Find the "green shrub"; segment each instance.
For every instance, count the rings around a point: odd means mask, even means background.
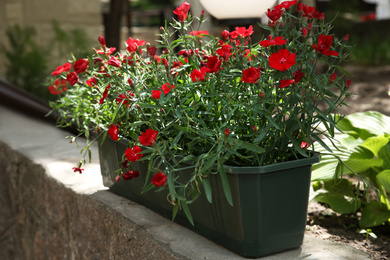
[[[343,133],[336,136],[333,144],[329,141],[325,141],[334,152],[332,153],[327,152],[321,145],[315,145],[315,149],[324,154],[320,162],[313,166],[312,181],[316,181],[313,186],[315,192],[314,200],[320,202],[328,204],[334,211],[343,214],[350,214],[361,211],[360,226],[364,228],[376,226],[385,223],[389,223],[390,215],[390,202],[388,198],[388,192],[390,192],[390,118],[378,112],[363,112],[349,115],[339,121],[337,126]]]
[[[22,28],[18,25],[14,25],[8,28],[6,34],[9,42],[8,49],[5,45],[1,45],[1,49],[6,59],[6,79],[11,83],[45,100],[53,100],[54,96],[47,92],[47,75],[55,69],[51,64],[61,64],[69,58],[69,53],[73,52],[73,56],[78,57],[83,57],[90,53],[90,43],[86,37],[85,32],[81,29],[75,29],[69,32],[64,31],[58,22],[53,21],[52,26],[54,33],[54,37],[46,44],[38,44],[35,38],[36,32],[33,27],[28,27]]]

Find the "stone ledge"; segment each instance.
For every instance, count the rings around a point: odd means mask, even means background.
[[[189,230],[135,203],[114,194],[103,187],[97,158],[97,146],[92,148],[95,159],[85,167],[83,174],[72,173],[71,169],[79,159],[79,149],[73,144],[69,145],[64,138],[69,134],[51,125],[15,112],[0,105],[0,212],[0,259],[127,259],[146,260],[153,259],[214,260],[225,259],[232,260],[245,259]],[[306,236],[302,247],[282,253],[261,258],[265,260],[302,259],[312,260],[317,259],[369,259],[366,254],[352,248]],[[80,146],[84,147],[81,140]]]

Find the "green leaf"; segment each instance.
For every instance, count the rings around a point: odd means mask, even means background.
[[[141,194],[143,194],[150,190],[154,188],[156,186],[152,183],[150,183],[142,189]]]
[[[170,146],[169,149],[173,149],[176,145],[180,139],[183,134],[183,133],[181,130],[178,135],[175,137]]]
[[[387,169],[382,171],[377,175],[377,179],[380,184],[385,188],[387,192],[390,192],[390,169]]]
[[[192,216],[187,204],[188,203],[184,200],[182,200],[180,201],[184,212],[186,216],[190,223],[194,226],[194,224]]]
[[[361,202],[358,198],[348,197],[344,195],[331,192],[326,192],[328,193],[321,193],[315,196],[313,200],[319,202],[325,203],[329,205],[333,211],[343,214],[350,214],[356,212],[356,210],[360,208],[361,204]]]
[[[211,130],[205,129],[200,129],[196,130],[199,131],[197,132],[207,136],[214,136],[215,134],[215,132]]]
[[[167,183],[168,185],[169,192],[172,198],[172,200],[176,200],[176,196],[174,195],[176,195],[174,183],[174,177],[172,172],[168,173]]]
[[[261,153],[265,152],[264,148],[261,147],[255,144],[250,143],[237,139],[229,138],[228,141],[231,145],[233,145],[237,144],[239,148],[243,148],[256,153]]]
[[[382,136],[375,137],[371,137],[364,141],[360,146],[364,147],[369,150],[374,154],[374,156],[378,158],[379,156],[378,154],[381,149],[389,143],[390,136],[385,137],[384,135],[380,135]]]
[[[175,205],[174,203],[173,209],[172,216],[172,220],[173,222],[178,212],[179,208],[179,204],[177,203]]]
[[[217,160],[219,156],[219,154],[217,153],[215,154],[209,158],[205,164],[204,164],[199,173],[200,174],[206,172],[215,165],[215,163]]]
[[[137,104],[141,107],[147,108],[160,109],[164,108],[164,106],[157,105],[153,104],[144,103],[138,102]]]
[[[390,169],[390,144],[385,145],[387,146],[382,147],[382,148],[379,152],[379,158],[383,160],[383,163],[382,168],[385,169]]]
[[[207,178],[208,177],[204,177],[203,179],[202,177],[202,183],[204,188],[205,194],[209,203],[212,203],[212,190],[209,182]]]
[[[349,214],[353,213],[360,208],[361,204],[361,200],[354,194],[354,187],[351,182],[346,179],[338,179],[332,180],[324,181],[324,189],[328,192],[322,192],[315,196],[313,200],[327,204],[335,211],[342,214]]]
[[[355,113],[348,115],[340,121],[337,125],[341,131],[355,131],[358,135],[360,137],[364,140],[372,136],[379,136],[385,134],[390,134],[390,117],[386,116],[379,112],[371,111],[360,113]]]
[[[373,154],[372,152],[362,147],[358,147],[355,149],[353,149],[353,153],[351,153],[350,157],[345,162],[346,165],[351,168],[354,172],[358,173],[362,173],[372,167],[381,167],[383,164],[383,160],[379,159],[374,159]],[[345,169],[346,174],[347,173],[351,173],[349,169]]]
[[[223,188],[225,196],[228,202],[232,207],[233,205],[233,203],[231,191],[228,179],[224,168],[222,163],[219,160],[218,165],[218,171],[221,178]]]
[[[388,210],[386,205],[382,203],[378,202],[371,202],[364,207],[361,213],[362,213],[361,218],[359,222],[359,224],[361,228],[365,228],[372,227],[380,225],[385,222],[389,221],[390,215],[390,210]]]

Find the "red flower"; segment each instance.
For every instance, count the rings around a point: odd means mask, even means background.
[[[249,83],[256,83],[260,77],[260,68],[257,68],[251,67],[242,71],[243,75],[242,79],[240,79],[244,82]]]
[[[202,81],[206,80],[205,79],[205,75],[206,75],[204,71],[204,69],[197,70],[195,69],[191,72],[190,76],[193,82]]]
[[[163,58],[162,62],[165,68],[166,67],[167,68],[169,64],[168,63],[167,59],[165,58]]]
[[[349,88],[352,82],[352,80],[348,80],[345,85],[348,89]]]
[[[245,27],[235,27],[234,36],[234,38],[238,38],[236,37],[239,36],[243,38],[247,37],[253,34],[254,30],[253,32],[253,27],[254,26],[250,25],[247,30]]]
[[[289,79],[285,80],[280,80],[279,84],[279,88],[281,88],[281,89],[289,86],[295,82],[295,80],[293,79]]]
[[[313,48],[318,52],[327,56],[337,56],[340,54],[337,52],[329,49],[331,46],[333,40],[333,36],[329,35],[325,35],[321,34],[318,38],[318,44],[316,45],[312,45]]]
[[[97,79],[94,77],[91,78],[87,80],[86,79],[86,84],[90,87],[92,87],[97,84]]]
[[[178,55],[183,56],[186,58],[193,55],[194,54],[193,50],[183,50],[179,51]]]
[[[98,36],[98,40],[99,42],[103,48],[106,47],[106,42],[104,37],[102,36]]]
[[[58,95],[65,92],[67,89],[67,80],[63,79],[56,79],[53,85],[49,86],[48,88],[51,94],[56,95]]]
[[[99,102],[99,104],[102,104],[107,97],[108,96],[108,92],[111,87],[110,84],[105,88],[105,89],[103,93],[102,97]]]
[[[225,137],[226,136],[229,136],[230,135],[230,131],[229,128],[226,128],[224,132]]]
[[[153,176],[152,180],[151,184],[152,183],[157,187],[165,185],[167,180],[168,176],[164,174],[160,171],[158,173]]]
[[[116,51],[116,48],[114,47],[110,47],[112,48],[106,48],[103,50],[99,49],[101,50],[97,50],[95,51],[99,54],[105,54],[110,55]]]
[[[304,73],[299,69],[293,73],[293,75],[295,83],[297,83],[304,77]]]
[[[299,12],[303,12],[303,17],[308,17],[310,20],[316,11],[316,8],[311,6],[309,6],[305,4],[299,3],[298,6],[298,10]]]
[[[222,59],[221,59],[216,56],[212,56],[207,59],[207,69],[204,71],[208,73],[214,73],[224,68],[220,68],[222,61]]]
[[[162,92],[163,91],[166,96],[171,90],[175,88],[175,86],[174,85],[170,85],[170,83],[167,83],[161,86],[163,87],[159,88],[163,90],[161,91],[159,90],[152,90],[152,98],[160,99],[161,94]]]
[[[199,36],[200,39],[203,35],[209,35],[208,29],[207,31],[202,31],[196,30],[198,31],[194,31],[190,32],[190,35],[195,36]]]
[[[72,86],[78,82],[79,78],[76,72],[72,71],[74,72],[71,72],[71,73],[67,75],[67,80],[71,86]]]
[[[137,39],[132,39],[130,36],[126,42],[127,46],[127,50],[131,53],[133,53],[137,51],[138,49],[138,47],[142,46],[146,43],[144,42],[146,41]]]
[[[71,64],[67,62],[68,63],[66,63],[63,65],[57,67],[55,71],[52,72],[52,75],[56,76],[57,75],[62,74],[60,73],[69,71],[70,67],[71,69]]]
[[[176,14],[179,21],[184,22],[186,20],[188,13],[188,12],[190,8],[190,4],[187,2],[185,2],[182,4],[172,12],[175,14]]]
[[[304,26],[301,31],[302,33],[302,35],[305,39],[307,37],[308,31]]]
[[[138,146],[133,146],[133,148],[130,148],[130,147],[126,149],[125,154],[126,157],[129,161],[134,162],[140,159],[143,155],[141,152],[142,152],[142,149]]]
[[[337,77],[336,73],[333,73],[330,77],[330,79],[329,79],[331,83],[333,83]]]
[[[130,86],[134,86],[134,84],[133,80],[129,78],[128,81],[128,82]]]
[[[174,61],[170,71],[170,73],[174,75],[175,77],[178,73],[176,72],[175,74],[176,69],[181,67],[182,65],[183,67],[183,63],[180,61]]]
[[[290,51],[286,49],[280,49],[277,53],[273,53],[268,59],[270,67],[276,69],[280,71],[284,71],[289,69],[291,67],[296,63],[295,58],[296,58],[296,54],[294,53],[290,53]]]
[[[88,67],[89,61],[88,59],[81,59],[77,60],[73,65],[73,68],[76,73],[79,74],[85,72],[89,66]]]
[[[124,93],[117,96],[116,100],[119,104],[122,103],[123,105],[131,103],[129,101],[134,97],[134,93],[130,91],[127,91],[127,93]],[[122,102],[123,100],[123,104]]]
[[[153,57],[155,56],[157,50],[155,46],[147,46],[147,50],[150,56]]]
[[[216,50],[216,54],[217,54],[222,57],[226,62],[232,54],[230,52],[232,48],[232,46],[228,44],[223,45],[221,48],[220,48]]]
[[[272,10],[268,9],[268,11],[266,13],[267,16],[271,21],[276,22],[283,14],[284,10],[280,8],[275,8]]]
[[[291,5],[295,5],[297,4],[297,0],[292,0],[294,1],[285,1],[274,7],[278,8],[282,8],[289,9],[289,7],[293,6]]]
[[[227,40],[229,39],[229,35],[230,35],[229,31],[225,30],[224,31],[223,30],[221,34],[222,38],[225,38],[223,39]]]
[[[143,145],[148,146],[152,146],[154,144],[157,137],[158,131],[153,130],[150,128],[143,132],[139,138],[140,143]]]
[[[82,170],[83,171],[85,170],[79,167],[74,167],[71,169],[75,172],[79,172],[79,174],[82,174]]]
[[[119,137],[118,136],[118,131],[119,133],[117,126],[113,124],[111,125],[110,126],[108,130],[108,135],[111,135],[109,136],[113,139],[111,140],[117,141]]]
[[[276,36],[273,40],[271,35],[270,35],[268,40],[264,40],[260,42],[260,45],[266,48],[269,46],[280,45],[282,45],[286,43],[288,41],[282,38],[284,37],[281,36],[277,37]]]
[[[127,171],[129,172],[124,172],[122,175],[123,179],[127,181],[127,180],[131,180],[133,178],[139,177],[139,171]]]
[[[107,62],[109,65],[119,68],[121,67],[121,61],[116,58],[117,57],[111,56],[109,60]]]
[[[302,142],[300,146],[302,149],[307,149],[309,146],[309,144],[305,142]]]

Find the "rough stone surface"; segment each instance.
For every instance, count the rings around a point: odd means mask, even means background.
[[[0,143],[0,203],[1,207],[0,224],[0,259],[183,259],[174,256],[165,249],[165,245],[158,243],[143,227],[132,222],[121,214],[113,214],[112,209],[100,201],[86,195],[77,194],[46,175],[43,167],[34,163],[28,158],[13,150],[4,143]]]

